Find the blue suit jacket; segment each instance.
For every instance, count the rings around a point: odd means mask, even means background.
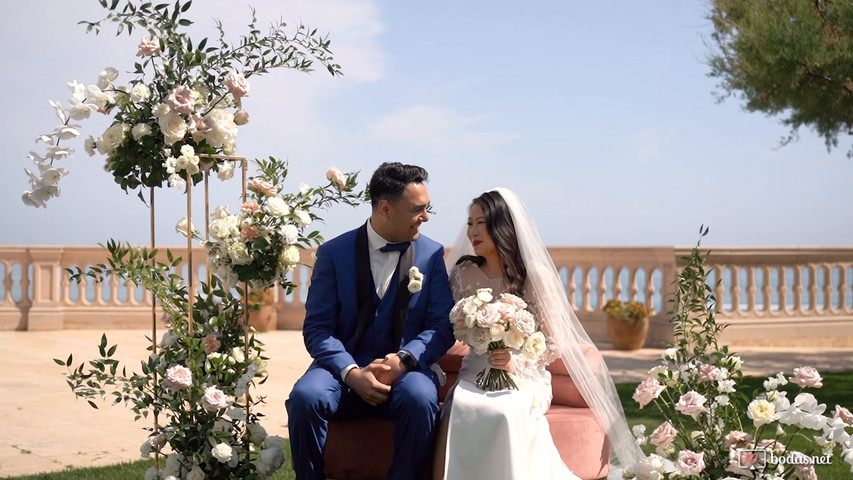
[[[347,347],[352,348],[358,318],[356,256],[369,256],[368,250],[356,251],[357,229],[343,234],[321,245],[318,249],[306,303],[306,315],[303,328],[303,334],[306,347],[314,362],[310,368],[322,367],[330,371],[337,377],[342,369],[356,362],[354,352],[348,351]],[[453,300],[443,259],[444,250],[442,245],[422,235],[411,244],[414,249],[413,265],[417,267],[424,276],[423,288],[411,296],[400,346],[396,347],[409,351],[417,361],[421,370],[426,370],[434,363],[453,345],[454,341],[449,315]],[[392,352],[376,352],[376,359]]]

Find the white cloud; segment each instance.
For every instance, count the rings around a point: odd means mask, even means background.
[[[450,110],[428,105],[417,105],[405,108],[400,111],[381,118],[370,125],[369,130],[373,135],[382,140],[412,144],[416,146],[442,150],[483,150],[504,144],[517,138],[517,134],[509,133],[483,131],[475,128],[487,118],[484,116],[466,116]]]

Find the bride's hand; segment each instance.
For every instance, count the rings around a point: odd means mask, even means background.
[[[514,373],[515,370],[510,351],[507,349],[503,348],[489,351],[489,365],[493,368],[507,371]]]

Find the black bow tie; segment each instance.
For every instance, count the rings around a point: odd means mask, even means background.
[[[410,246],[411,242],[405,242],[393,243],[389,242],[384,246],[380,248],[380,251],[385,252],[389,252],[396,251],[401,253],[406,251]]]

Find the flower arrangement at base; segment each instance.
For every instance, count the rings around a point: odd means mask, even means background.
[[[69,172],[55,164],[75,152],[66,142],[82,134],[80,122],[95,113],[114,116],[112,124],[98,137],[88,136],[83,145],[90,157],[96,153],[106,156],[104,168],[125,191],[166,184],[183,190],[188,174],[194,183],[201,181],[205,168],[213,168],[223,180],[234,174],[232,162],[213,164],[199,158],[199,154],[231,154],[235,152],[238,127],[249,122],[249,114],[243,108],[243,99],[251,93],[249,78],[280,67],[310,72],[314,61],[321,63],[333,76],[341,73],[329,50],[330,41],[302,24],[290,29],[282,20],[272,24],[267,35],[262,36],[253,10],[248,33],[232,44],[227,41],[221,22],[217,22],[219,40],[210,42],[206,38],[194,41],[185,30],[194,23],[184,16],[193,4],[191,0],[168,3],[141,2],[136,0],[100,1],[108,13],[103,20],[79,22],[87,26],[87,32],[100,32],[102,22],[115,22],[118,34],[139,34],[140,39],[133,68],[134,78],[124,85],[116,85],[120,70],[110,66],[101,71],[95,83],[87,85],[73,81],[68,83],[71,93],[67,106],[51,101],[60,123],[53,131],[36,137],[47,146],[44,155],[32,151],[28,157],[37,167],[35,172],[25,168],[32,187],[21,196],[25,204],[44,208],[49,199],[60,194],[59,180]]]
[[[679,479],[718,480],[818,480],[814,465],[843,461],[853,466],[853,416],[848,409],[837,404],[831,411],[808,390],[822,387],[822,379],[815,369],[807,366],[795,368],[789,377],[782,373],[766,378],[761,388],[751,392],[738,383],[742,378],[742,360],[718,340],[725,326],[716,324],[716,299],[713,294],[714,286],[708,284],[708,271],[703,267],[708,254],[701,255],[698,242],[677,280],[677,289],[671,314],[674,328],[674,345],[663,352],[661,363],[650,370],[647,378],[638,385],[632,397],[642,408],[653,404],[666,419],[647,436],[644,425],[634,426],[639,444],[652,444],[656,451],[640,462],[635,472],[627,472],[626,478],[645,480]],[[700,231],[700,241],[709,231],[704,226]]]
[[[203,284],[193,303],[191,321],[188,314],[188,292],[181,276],[177,274],[181,259],[166,251],[167,261],[160,261],[157,250],[137,249],[110,241],[107,246],[110,264],[91,267],[85,272],[78,268],[69,269],[71,281],[80,282],[85,276],[99,282],[113,275],[147,289],[158,298],[167,323],[166,330],[146,361],[140,363],[141,372],[128,375],[113,357],[118,345],[109,346],[106,334],[102,336],[99,348],[101,357],[73,367],[73,356],[55,362],[68,368],[67,382],[77,397],[87,399],[92,407],[97,408],[96,400],[111,398],[113,404],[125,403],[136,415],[136,419],[155,417],[156,425],[140,447],[142,456],[166,454],[165,465],[151,470],[146,474],[145,479],[187,478],[226,479],[267,478],[284,463],[283,438],[268,434],[260,422],[262,415],[256,412],[264,399],[252,397],[251,388],[266,380],[267,374],[263,345],[256,337],[245,335],[244,312],[241,299],[224,289],[215,276],[209,284]]]
[[[520,352],[528,359],[535,362],[544,358],[549,350],[548,341],[543,333],[537,330],[535,317],[528,309],[527,302],[515,295],[506,292],[495,298],[490,288],[477,289],[475,294],[461,299],[456,303],[450,313],[450,319],[453,325],[455,338],[468,345],[477,353],[482,354],[492,350],[508,348],[516,352]],[[517,383],[509,371],[487,367],[477,374],[476,386],[485,391],[493,391],[505,389],[518,389]]]
[[[624,302],[615,298],[606,302],[602,309],[609,317],[617,320],[631,322],[636,322],[649,317],[653,312],[652,308],[638,302]]]
[[[231,286],[246,281],[252,290],[266,289],[279,282],[289,294],[296,285],[287,276],[300,262],[301,248],[322,243],[323,238],[318,231],[303,233],[314,222],[321,219],[313,211],[337,203],[356,205],[365,200],[364,192],[354,192],[357,181],[357,173],[343,173],[334,166],[327,171],[327,185],[314,188],[302,183],[296,193],[283,193],[283,186],[287,173],[287,164],[271,157],[267,160],[256,160],[260,174],[248,181],[248,200],[240,206],[239,213],[232,213],[227,206],[220,206],[211,214],[210,231],[213,240],[203,242],[208,251],[208,264],[212,273]]]

